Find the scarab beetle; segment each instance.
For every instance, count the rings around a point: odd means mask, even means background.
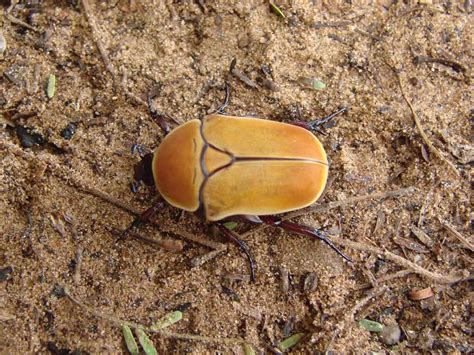
[[[311,131],[346,109],[340,110],[322,119],[308,122],[298,121],[289,124],[255,118],[229,116],[222,114],[222,107],[217,113],[209,115],[201,120],[194,119],[179,126],[170,132],[151,155],[145,156],[136,173],[142,180],[144,171],[152,175],[154,183],[162,198],[172,206],[191,212],[195,212],[210,222],[217,222],[222,232],[230,239],[241,247],[248,257],[251,267],[251,278],[254,279],[253,259],[246,244],[238,239],[220,221],[230,218],[274,225],[296,233],[312,236],[322,240],[328,244],[343,257],[348,260],[325,236],[321,231],[307,226],[281,220],[273,215],[302,208],[311,205],[321,196],[326,184],[329,166],[326,152],[319,140]],[[141,215],[132,226],[149,219],[157,208],[153,206]]]

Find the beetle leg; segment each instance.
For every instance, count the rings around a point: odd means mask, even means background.
[[[274,216],[257,216],[263,223],[279,227],[285,230],[299,234],[314,237],[321,240],[334,250],[337,253],[348,262],[353,262],[350,258],[342,252],[328,239],[324,233],[317,229],[307,226],[294,223],[288,221],[284,221]]]
[[[215,112],[216,113],[220,114],[224,113],[225,108],[229,105],[230,97],[230,86],[228,82],[225,82],[225,95],[224,102],[219,106]]]
[[[222,223],[218,222],[217,225],[221,231],[229,240],[235,244],[240,247],[240,249],[244,252],[247,257],[249,263],[250,269],[250,278],[253,283],[256,279],[255,274],[255,265],[253,257],[248,246],[243,240],[239,239],[237,235],[229,229]]]
[[[337,115],[347,111],[347,108],[342,108],[338,110],[323,118],[310,121],[297,121],[291,122],[289,123],[300,127],[302,127],[311,131],[316,131],[322,134],[324,134],[324,133],[319,127],[330,121],[332,119]]]
[[[154,204],[138,216],[135,219],[131,224],[131,225],[124,230],[121,235],[120,239],[124,239],[132,229],[137,227],[144,223],[146,223],[150,221],[159,209],[160,209],[164,206],[164,202],[162,198],[160,197],[153,203]]]
[[[162,129],[166,136],[170,131],[170,126],[166,120],[172,120],[176,124],[180,126],[181,122],[169,115],[158,110],[154,108],[152,100],[156,97],[161,90],[162,85],[158,85],[151,89],[147,96],[147,103],[150,114],[155,123]]]

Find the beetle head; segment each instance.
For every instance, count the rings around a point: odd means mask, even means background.
[[[143,181],[146,185],[150,186],[154,185],[154,182],[152,169],[153,153],[148,153],[142,157],[140,162],[135,165],[134,170],[134,180],[137,182]]]

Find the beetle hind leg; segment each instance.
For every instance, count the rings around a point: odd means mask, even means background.
[[[352,262],[352,260],[335,246],[330,239],[328,239],[324,233],[317,229],[308,226],[302,225],[287,221],[284,221],[274,216],[259,216],[259,218],[263,223],[275,226],[291,232],[316,238],[324,242],[339,255],[348,262]]]
[[[256,278],[255,273],[255,265],[253,257],[248,246],[243,240],[239,239],[237,235],[229,229],[222,223],[217,223],[217,225],[222,233],[223,233],[225,237],[235,244],[240,247],[240,248],[244,253],[247,257],[249,263],[250,271],[250,278],[251,282],[255,282]]]

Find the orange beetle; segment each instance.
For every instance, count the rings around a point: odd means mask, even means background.
[[[319,198],[326,184],[328,173],[328,163],[325,151],[319,140],[310,132],[298,126],[253,118],[245,118],[213,114],[201,120],[192,120],[176,128],[163,140],[154,153],[152,167],[154,181],[158,191],[169,204],[187,211],[194,212],[200,208],[207,221],[217,221],[229,216],[242,215],[273,215],[299,209],[312,204]]]
[[[247,256],[251,267],[251,280],[255,279],[253,260],[247,245],[219,221],[230,218],[274,225],[293,232],[321,239],[344,258],[351,261],[331,243],[321,231],[307,226],[281,220],[273,215],[303,208],[312,204],[320,197],[325,187],[328,175],[328,162],[326,153],[320,141],[310,132],[345,110],[344,108],[322,119],[307,122],[297,121],[289,124],[254,118],[228,116],[221,113],[227,104],[228,90],[225,103],[216,113],[199,120],[195,119],[179,126],[169,133],[154,152],[145,156],[135,172],[136,180],[153,181],[162,198],[172,206],[199,214],[209,221],[216,222],[223,234],[241,247]],[[163,203],[160,201],[137,218],[124,234],[133,227],[148,220]],[[167,125],[161,121],[159,125],[167,131]]]

